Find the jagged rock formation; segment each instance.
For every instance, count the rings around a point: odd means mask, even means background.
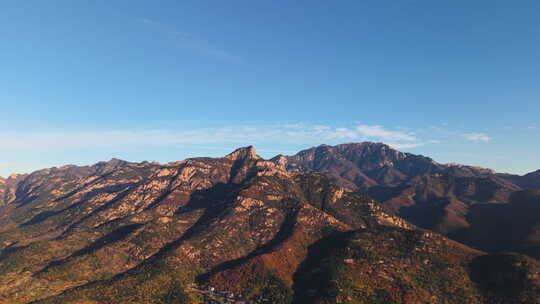
[[[291,171],[310,172],[321,172],[328,176],[339,185],[350,189],[364,191],[382,203],[396,214],[421,227],[437,231],[455,239],[486,250],[494,249],[488,243],[493,242],[494,238],[490,237],[488,232],[483,233],[484,237],[471,237],[471,231],[478,230],[472,226],[479,221],[472,219],[479,208],[483,208],[484,204],[512,204],[509,209],[520,209],[522,205],[511,199],[513,194],[527,188],[533,189],[540,188],[540,171],[522,176],[496,173],[490,169],[454,164],[440,164],[427,157],[397,151],[384,144],[367,142],[330,146],[324,145],[299,152],[293,156],[277,156],[272,160]],[[508,238],[496,248],[502,250],[517,250],[524,253],[522,246],[512,242]],[[540,223],[540,213],[535,213],[535,220],[529,222],[531,229]],[[524,235],[514,235],[514,239],[523,239]],[[513,221],[519,222],[521,218],[517,217]]]
[[[322,173],[286,170],[284,161],[271,162],[260,158],[253,147],[239,149],[222,158],[194,158],[163,165],[152,163],[132,163],[114,160],[86,167],[69,166],[37,171],[25,177],[16,184],[15,196],[0,209],[0,303],[205,303],[245,301],[255,303],[418,303],[445,301],[451,303],[535,303],[540,293],[538,262],[521,256],[492,256],[451,241],[440,235],[417,228],[365,194],[338,186]],[[493,259],[505,260],[505,264],[498,268],[487,267],[501,280],[494,283],[486,265],[493,265]],[[509,293],[501,293],[497,284],[509,284],[518,286]]]

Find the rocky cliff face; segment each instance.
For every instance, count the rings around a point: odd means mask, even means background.
[[[6,179],[0,177],[0,206],[6,205],[14,201],[16,197],[16,191],[18,183],[24,179],[27,175],[13,174]]]
[[[519,284],[511,295],[499,293],[490,283],[491,276],[480,266],[476,274],[469,271],[478,261],[490,256],[414,226],[368,196],[337,185],[323,173],[284,169],[290,164],[262,160],[253,147],[239,149],[222,158],[194,158],[163,165],[151,163],[131,163],[115,160],[86,167],[67,166],[34,172],[17,183],[14,198],[0,208],[0,303],[174,303],[233,303],[238,300],[253,303],[406,303],[435,302],[502,303],[533,303],[539,295],[538,262],[521,256],[501,269],[502,284]],[[395,162],[407,155],[397,154],[387,162]]]

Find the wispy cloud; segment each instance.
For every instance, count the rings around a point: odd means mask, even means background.
[[[388,142],[387,144],[393,148],[396,149],[409,149],[418,147],[423,146],[426,144],[422,142],[410,143],[398,143]]]
[[[360,125],[351,127],[337,127],[325,125],[305,123],[285,124],[271,123],[273,124],[241,124],[207,128],[162,129],[141,131],[133,130],[47,132],[0,132],[0,152],[66,150],[150,146],[201,145],[235,144],[239,145],[254,144],[277,144],[284,145],[338,143],[370,140],[384,142],[396,148],[413,148],[425,144],[411,134],[398,131],[391,131],[379,126]]]
[[[379,138],[384,140],[409,141],[416,141],[417,139],[413,133],[400,131],[396,131],[388,130],[383,127],[379,125],[360,125],[355,128],[359,133],[367,137],[372,138]]]
[[[216,58],[227,62],[236,63],[241,62],[241,57],[233,55],[225,51],[210,45],[201,39],[196,37],[189,33],[177,30],[158,21],[148,18],[143,18],[141,21],[145,24],[151,27],[162,34],[181,48],[188,49],[200,55]]]
[[[491,137],[483,133],[467,133],[463,135],[467,140],[474,142],[489,142],[493,139]]]

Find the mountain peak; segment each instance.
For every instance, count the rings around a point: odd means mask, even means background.
[[[231,153],[225,156],[225,158],[233,161],[240,160],[256,159],[260,159],[262,158],[257,155],[255,147],[251,146],[243,147],[237,149]]]
[[[287,164],[287,157],[281,153],[270,160],[272,162],[273,162],[279,166],[286,168]]]
[[[9,175],[8,179],[16,179],[21,175],[19,174],[14,173],[10,175]]]
[[[130,162],[116,158],[112,158],[108,161],[103,161],[96,163],[96,165],[101,166],[120,166],[128,164]]]
[[[27,174],[21,174],[13,173],[11,174],[5,178],[1,176],[0,177],[0,183],[2,183],[10,180],[12,181],[17,179]]]

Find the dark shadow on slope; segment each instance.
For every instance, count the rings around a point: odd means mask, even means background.
[[[112,174],[114,172],[110,172],[101,176],[96,179],[77,187],[73,190],[66,194],[54,200],[54,202],[58,202],[66,199],[76,194],[86,187],[93,185],[104,179]]]
[[[139,268],[144,265],[152,262],[163,256],[168,252],[178,247],[186,240],[190,238],[200,231],[205,229],[211,222],[227,213],[230,200],[237,196],[242,189],[238,184],[232,184],[219,183],[208,189],[195,191],[192,195],[190,200],[187,204],[175,212],[180,214],[202,209],[205,210],[203,214],[180,238],[165,245],[156,253],[128,272],[135,272]],[[121,273],[111,279],[121,276],[126,273]]]
[[[38,275],[45,272],[51,268],[62,264],[68,261],[69,259],[84,255],[89,254],[98,250],[108,245],[125,239],[132,233],[136,230],[145,224],[132,224],[117,228],[108,234],[98,239],[89,245],[80,250],[76,251],[68,257],[64,259],[51,262],[44,268],[35,274],[33,275]]]
[[[69,226],[62,234],[54,239],[55,240],[60,240],[67,236],[67,234],[71,232],[75,229],[77,228],[77,226],[85,220],[104,210],[108,208],[112,205],[125,197],[131,192],[132,192],[134,188],[129,188],[121,192],[114,198],[108,202],[92,211],[92,212],[82,217],[82,218],[71,224]]]
[[[181,245],[182,242],[190,238],[198,232],[205,229],[212,221],[224,215],[228,212],[228,207],[231,199],[237,196],[241,189],[240,185],[234,184],[219,183],[208,189],[196,191],[192,193],[190,201],[184,206],[179,208],[175,213],[180,214],[191,212],[197,210],[204,210],[203,215],[178,239],[169,243],[163,247],[154,255],[145,261],[144,263],[150,262],[162,256],[167,252]]]
[[[445,198],[439,198],[433,197],[425,201],[419,201],[415,204],[410,206],[405,207],[401,207],[398,212],[398,215],[408,221],[419,227],[427,229],[433,229],[437,227],[437,225],[441,223],[441,219],[445,216],[445,208],[450,202]]]
[[[252,162],[253,160],[242,158],[238,158],[240,159],[235,160],[231,168],[230,174],[229,181],[230,184],[235,183],[240,183],[243,181],[239,180],[236,180],[238,176],[242,173],[241,170],[244,167],[246,167],[246,162]],[[246,180],[252,177],[256,174],[257,169],[253,166],[249,166],[246,175],[242,180]]]
[[[150,210],[156,206],[160,203],[175,190],[175,189],[171,187],[171,186],[181,173],[183,169],[181,169],[171,178],[169,178],[168,182],[167,189],[160,194],[154,201],[147,206],[144,210]]]
[[[367,194],[371,197],[380,202],[384,202],[388,200],[398,196],[406,189],[407,189],[408,185],[392,186],[382,186],[377,186],[371,187],[367,190]]]
[[[138,224],[133,224],[120,227],[108,234],[98,239],[94,242],[88,246],[84,248],[73,253],[71,257],[75,257],[91,253],[98,250],[103,247],[109,244],[123,240],[132,233],[136,230],[145,224],[140,224],[136,223]]]
[[[49,217],[61,214],[67,211],[75,209],[94,197],[100,194],[107,193],[114,193],[120,190],[129,188],[137,184],[135,183],[125,183],[123,184],[113,185],[91,191],[84,196],[80,201],[69,206],[63,209],[54,211],[45,211],[38,214],[28,221],[20,225],[23,227],[40,223],[48,219]]]
[[[31,225],[37,224],[44,221],[48,218],[52,216],[57,215],[65,211],[65,209],[61,209],[63,210],[53,211],[46,211],[39,213],[33,217],[28,221],[21,224],[20,227],[23,227]],[[76,204],[77,206],[81,204],[83,202],[80,202]]]
[[[302,262],[293,276],[294,303],[302,304],[303,303],[315,303],[316,298],[328,296],[331,297],[332,289],[330,285],[333,278],[332,269],[326,266],[324,262],[333,252],[339,250],[347,245],[349,239],[356,231],[349,231],[347,232],[333,232],[308,247],[308,253],[306,259]]]
[[[293,233],[299,211],[299,209],[295,208],[288,213],[282,223],[279,230],[273,238],[269,241],[243,257],[237,259],[224,262],[218,265],[206,273],[198,276],[196,280],[198,284],[202,284],[208,280],[212,275],[230,269],[234,268],[258,256],[272,251],[289,238]]]
[[[133,268],[118,274],[109,279],[93,281],[64,291],[57,296],[64,295],[74,290],[79,290],[106,282],[108,284],[112,284],[126,276],[135,275],[140,271],[158,271],[159,267],[155,267],[151,264],[168,253],[168,252],[177,248],[186,240],[194,236],[197,232],[206,228],[208,224],[226,213],[231,200],[235,198],[242,189],[241,185],[235,184],[231,184],[219,183],[208,189],[196,191],[192,194],[190,201],[175,213],[180,214],[190,212],[196,210],[204,209],[204,213],[180,238],[165,245],[154,254]],[[151,268],[146,268],[148,266]]]
[[[170,188],[170,182],[169,185],[167,189],[161,194],[151,203],[144,209],[145,211],[150,210],[163,201],[169,195],[175,190]]]
[[[16,244],[9,246],[0,251],[0,261],[1,261],[10,255],[26,248],[30,246],[29,245],[21,246],[15,246]]]
[[[295,180],[299,185],[302,190],[305,200],[311,205],[321,210],[322,211],[327,212],[328,202],[336,187],[327,176],[319,173],[310,173],[306,174],[298,175]]]
[[[19,193],[15,195],[17,196],[15,197],[23,197],[20,199],[15,200],[12,204],[16,206],[16,208],[20,208],[26,205],[31,203],[39,198],[39,196],[29,196],[25,197],[23,194]]]
[[[110,175],[113,172],[109,172],[109,173],[104,174],[96,179],[87,183],[84,184],[78,187],[66,194],[53,200],[53,202],[58,202],[62,200],[66,199],[74,195],[86,187],[96,183]],[[25,189],[22,189],[18,187],[16,191],[16,197],[22,197],[22,199],[21,200],[17,200],[13,203],[18,206],[16,208],[22,207],[22,206],[26,205],[39,198],[39,196],[35,196],[25,197]]]
[[[514,251],[526,254],[536,258],[540,258],[540,242],[533,240],[531,236],[540,233],[538,226],[540,223],[540,195],[534,191],[521,191],[512,193],[509,204],[498,204],[488,203],[472,205],[469,209],[467,220],[471,226],[452,233],[448,237],[463,243],[489,252]]]
[[[505,303],[535,303],[534,295],[531,295],[531,302],[527,301],[523,302],[524,298],[528,298],[527,292],[533,291],[528,281],[526,268],[522,267],[523,261],[518,255],[510,254],[494,254],[492,255],[485,255],[475,258],[470,265],[470,275],[472,280],[481,288],[488,298],[499,298],[506,299]]]

